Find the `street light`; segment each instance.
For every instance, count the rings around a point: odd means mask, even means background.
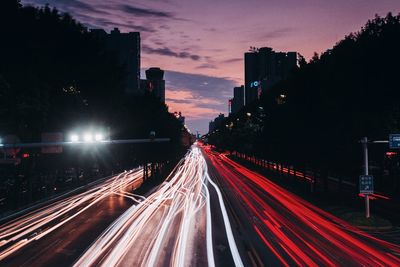
[[[70,137],[70,141],[73,142],[78,142],[79,140],[79,136],[76,134],[72,134]]]
[[[84,141],[87,142],[93,142],[93,135],[90,133],[85,133],[84,136]]]
[[[97,133],[95,136],[95,141],[100,142],[98,141],[103,141],[104,139],[104,135],[101,133]]]

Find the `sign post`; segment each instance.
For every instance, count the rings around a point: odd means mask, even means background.
[[[389,143],[389,149],[400,149],[400,134],[389,134],[389,140],[368,141],[368,137],[365,137],[360,141],[363,147],[364,163],[364,175],[361,175],[359,181],[360,189],[360,193],[365,195],[366,218],[370,218],[369,195],[374,193],[374,185],[373,176],[369,175],[368,160],[368,142],[372,143],[377,144]]]
[[[370,211],[369,194],[373,194],[373,178],[370,174],[369,176],[368,155],[368,141],[367,137],[365,137],[361,140],[362,146],[363,144],[364,164],[364,175],[360,175],[360,193],[365,195],[366,218],[370,218]]]

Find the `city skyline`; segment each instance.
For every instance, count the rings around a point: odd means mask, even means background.
[[[93,0],[79,1],[23,0],[22,4],[43,5],[47,3],[63,12],[68,12],[89,28],[102,28],[108,31],[117,26],[124,32],[140,31],[142,39],[142,71],[151,67],[159,67],[165,70],[166,90],[166,100],[171,112],[180,111],[186,116],[188,127],[193,131],[207,132],[208,122],[219,114],[228,112],[228,99],[232,97],[232,87],[243,85],[243,56],[250,46],[262,47],[267,46],[280,51],[297,51],[308,59],[316,52],[320,53],[330,48],[347,34],[359,30],[368,19],[372,19],[375,14],[384,15],[388,12],[398,13],[400,5],[397,1],[385,0],[378,3],[374,1],[338,1],[334,3],[327,1],[255,1],[247,2],[237,1],[221,2],[209,4],[190,1],[183,2],[171,0],[167,1],[110,1],[106,4]],[[243,14],[250,14],[242,21]]]

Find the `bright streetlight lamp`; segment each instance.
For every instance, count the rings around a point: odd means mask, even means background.
[[[93,135],[90,133],[85,133],[84,136],[84,141],[87,142],[93,142]]]
[[[104,137],[102,133],[97,133],[95,136],[95,141],[100,142],[98,141],[103,141],[104,139]]]
[[[70,137],[70,141],[73,142],[78,142],[79,140],[79,136],[76,134],[72,134]]]

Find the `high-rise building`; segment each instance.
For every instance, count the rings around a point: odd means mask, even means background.
[[[283,79],[286,78],[290,71],[297,66],[297,52],[275,52],[272,48],[266,47],[261,48],[253,48],[244,55],[245,59],[245,106],[257,99],[259,99],[262,93],[268,90],[277,83]]]
[[[165,87],[164,72],[162,69],[158,68],[151,68],[145,71],[146,75],[145,92],[153,95],[157,97],[163,102],[165,102]]]
[[[245,53],[245,60],[244,58],[245,66],[244,72],[245,74],[245,103],[246,105],[257,99],[258,89],[259,83],[258,85],[259,78],[257,66],[257,53],[255,52],[248,52],[250,53]]]
[[[234,96],[230,101],[230,113],[234,114],[240,111],[244,105],[244,87],[243,85],[239,87],[234,87],[234,88],[233,92]]]
[[[140,89],[140,33],[138,32],[121,33],[118,28],[114,28],[109,35],[104,30],[100,29],[92,29],[91,32],[97,38],[105,43],[107,49],[111,50],[116,56],[118,64],[124,68],[125,79],[124,84],[126,94],[138,95],[142,95],[143,93]]]

